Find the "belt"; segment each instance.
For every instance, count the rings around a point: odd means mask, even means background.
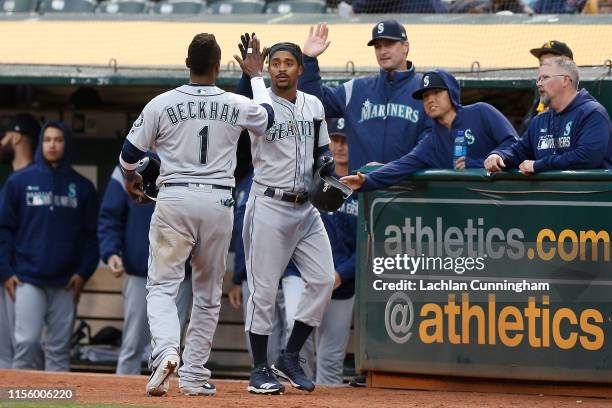
[[[164,188],[165,187],[196,187],[194,188],[201,187],[207,187],[209,186],[214,189],[228,190],[231,191],[233,187],[228,186],[212,184],[204,183],[163,183]]]
[[[299,204],[304,204],[308,199],[308,192],[296,193],[283,192],[279,195],[276,195],[276,189],[272,188],[273,187],[268,187],[264,192],[265,196],[279,200]]]

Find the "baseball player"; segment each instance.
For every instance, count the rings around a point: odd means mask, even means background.
[[[116,370],[116,374],[140,375],[143,354],[150,337],[146,308],[146,282],[149,248],[149,227],[154,208],[154,203],[138,204],[130,199],[125,189],[120,168],[116,167],[107,186],[101,206],[98,222],[98,233],[101,257],[108,265],[114,276],[118,278],[125,274],[123,282],[123,302],[124,318],[122,342]],[[185,265],[186,276],[179,289],[176,303],[182,330],[186,326],[192,304],[191,265],[188,261]]]
[[[184,278],[184,264],[191,253],[192,259],[193,309],[187,332],[179,383],[182,393],[189,395],[213,395],[217,390],[209,381],[210,371],[204,367],[210,354],[212,338],[217,325],[226,257],[230,243],[233,218],[233,197],[236,145],[242,130],[246,129],[262,135],[273,124],[274,114],[261,74],[263,69],[259,40],[255,37],[250,41],[248,56],[238,61],[244,71],[250,75],[255,101],[222,90],[214,85],[220,71],[221,50],[213,34],[195,35],[189,47],[186,64],[190,72],[190,82],[156,97],[147,104],[126,138],[120,157],[127,191],[136,196],[142,196],[142,178],[134,169],[154,143],[161,161],[160,174],[157,181],[159,191],[149,233],[150,248],[147,288],[147,310],[152,340],[151,368],[153,372],[146,388],[148,394],[154,396],[166,395],[169,384],[169,377],[179,366],[180,327],[175,301],[179,285]]]
[[[46,329],[44,340],[45,370],[50,371],[68,371],[70,361],[70,340],[75,314],[75,305],[78,301],[85,282],[96,269],[99,259],[96,231],[98,203],[94,185],[71,167],[73,148],[71,129],[62,122],[48,122],[42,130],[36,152],[34,164],[10,176],[6,183],[0,206],[0,271],[5,284],[15,301],[15,350],[12,368],[33,369],[37,367],[37,356],[44,327]]]
[[[373,47],[380,69],[378,75],[355,78],[337,87],[322,86],[317,57],[323,53],[329,45],[328,36],[328,25],[324,23],[312,28],[304,44],[304,73],[299,82],[299,89],[316,96],[322,101],[327,117],[336,118],[342,117],[345,121],[348,146],[350,151],[349,162],[349,170],[353,171],[371,162],[386,163],[399,158],[411,151],[422,137],[431,127],[431,120],[424,114],[422,101],[413,98],[412,94],[419,86],[421,75],[416,73],[413,63],[407,60],[409,49],[409,44],[405,28],[397,20],[385,20],[377,23],[372,30],[372,37],[367,45]]]
[[[290,43],[278,43],[270,48],[268,69],[272,85],[269,91],[273,104],[275,119],[274,126],[265,132],[251,131],[251,146],[254,170],[254,179],[247,204],[243,232],[250,296],[247,302],[247,317],[244,329],[249,332],[253,354],[253,362],[248,391],[261,394],[278,394],[284,392],[284,386],[278,382],[274,374],[287,380],[297,389],[313,391],[316,386],[305,375],[299,363],[299,351],[315,327],[319,326],[324,312],[330,301],[334,280],[331,247],[319,213],[308,201],[306,192],[312,179],[314,165],[323,166],[326,172],[333,172],[333,163],[328,148],[329,140],[323,107],[316,97],[297,91],[297,80],[303,69],[302,53],[298,45]],[[290,259],[294,262],[306,284],[300,299],[293,329],[285,350],[270,369],[266,355],[268,337],[272,329],[274,305],[279,281]],[[246,83],[243,75],[239,88]]]
[[[40,131],[40,124],[31,114],[21,113],[12,117],[9,124],[0,141],[0,163],[11,165],[13,172],[21,171],[32,163]],[[14,338],[14,301],[10,296],[15,294],[9,292],[13,286],[7,281],[7,291],[0,285],[0,368],[11,368],[13,360]],[[42,357],[36,364],[37,368],[42,368]],[[1,278],[0,283],[5,284]],[[38,354],[42,356],[42,350]]]
[[[244,317],[246,320],[247,308],[247,300],[250,295],[248,288],[246,266],[244,254],[244,244],[242,238],[242,231],[246,206],[253,179],[253,170],[251,165],[249,171],[237,184],[235,193],[236,199],[236,205],[234,215],[234,224],[232,236],[235,256],[234,271],[232,279],[234,285],[228,293],[228,299],[232,307],[237,309],[242,308]],[[285,321],[283,317],[285,313],[283,293],[280,290],[277,295],[274,316],[274,320],[272,333],[269,338],[267,355],[269,361],[275,361],[285,345]],[[252,360],[252,353],[248,333],[246,333],[245,339],[248,352]],[[250,152],[248,156],[250,165]]]

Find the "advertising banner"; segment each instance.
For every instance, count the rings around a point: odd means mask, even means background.
[[[492,179],[483,171],[426,171],[391,190],[360,194],[359,211],[357,289],[358,369],[378,371],[522,379],[612,382],[611,328],[612,324],[612,268],[610,246],[612,227],[612,178],[606,171],[581,173],[567,172],[537,177],[503,176]]]

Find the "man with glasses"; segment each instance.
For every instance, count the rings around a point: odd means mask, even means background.
[[[605,108],[599,103],[584,89],[578,91],[579,79],[578,68],[572,60],[562,57],[553,57],[544,61],[538,71],[537,85],[541,102],[550,108],[533,119],[524,135],[508,148],[494,150],[484,162],[485,168],[492,173],[507,168],[518,167],[521,173],[528,175],[547,170],[555,170],[612,168],[612,125]]]

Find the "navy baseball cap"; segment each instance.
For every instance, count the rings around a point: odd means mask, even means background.
[[[568,47],[566,43],[554,40],[545,43],[539,48],[530,49],[530,53],[536,57],[536,58],[540,58],[541,55],[546,53],[555,54],[561,56],[565,56],[573,60],[573,54],[572,50]]]
[[[372,39],[366,44],[371,47],[377,39],[382,38],[399,41],[407,41],[407,36],[405,28],[396,20],[385,20],[378,23],[373,27],[372,32]]]
[[[36,146],[41,129],[40,124],[31,114],[25,113],[19,113],[12,117],[7,127],[6,131],[12,131],[20,133],[29,138],[33,146]]]
[[[329,120],[328,131],[329,136],[337,136],[346,137],[346,135],[345,128],[346,130],[345,122],[344,118],[342,118],[334,119],[336,118]]]
[[[431,89],[444,89],[448,90],[448,87],[441,77],[437,73],[433,72],[428,72],[423,75],[421,80],[421,84],[420,88],[413,92],[412,97],[419,100],[423,99],[423,94],[427,91]]]

